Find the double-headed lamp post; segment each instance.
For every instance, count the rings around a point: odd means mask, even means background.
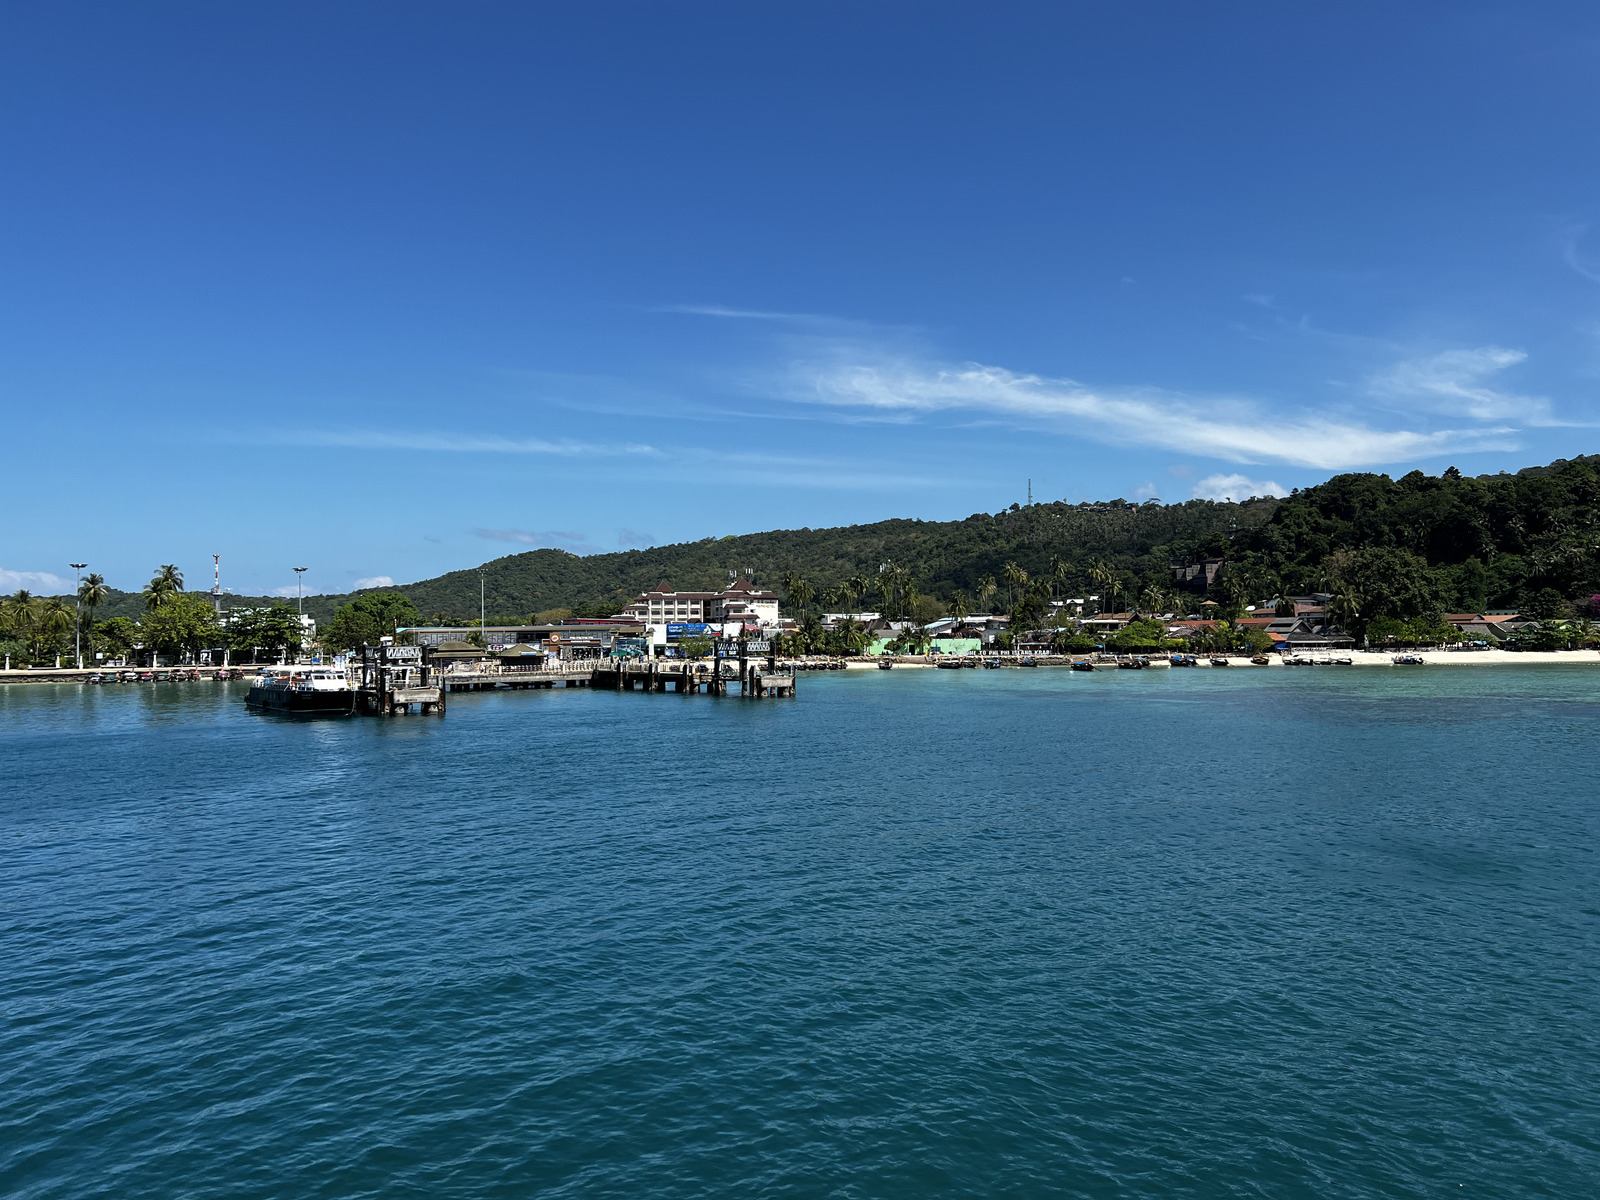
[[[82,599],[81,595],[82,585],[81,573],[87,563],[72,563],[71,565],[77,573],[77,592],[75,626],[75,650],[76,666],[78,670],[82,669],[83,663],[81,649],[81,615]]]
[[[303,616],[303,575],[309,568],[305,566],[299,566],[293,568],[297,576],[297,614]]]

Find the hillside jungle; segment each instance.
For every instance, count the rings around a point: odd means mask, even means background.
[[[828,529],[781,530],[583,557],[548,548],[496,559],[482,567],[490,624],[606,615],[663,580],[679,590],[717,590],[736,571],[783,595],[786,610],[821,636],[816,620],[822,611],[872,611],[924,623],[949,614],[1008,612],[1016,629],[1043,623],[1051,598],[1099,596],[1104,609],[1236,616],[1246,604],[1279,603],[1294,595],[1328,593],[1334,617],[1356,636],[1406,623],[1426,628],[1444,613],[1516,610],[1549,622],[1600,616],[1600,454],[1497,475],[1348,473],[1283,498],[1233,503],[1040,503],[945,523],[903,519]],[[480,571],[471,568],[392,589],[305,599],[329,649],[359,644],[401,623],[477,624]],[[94,582],[86,616],[113,641],[156,638],[177,649],[223,636],[205,628],[210,603],[182,588],[181,573],[163,567],[143,593],[123,593]],[[39,660],[71,640],[72,597],[41,598],[18,594],[0,604],[0,646],[19,661]],[[251,612],[229,626],[255,650],[267,650],[294,636],[281,601],[230,596],[229,604]],[[1173,567],[1220,561],[1221,566],[1183,585]]]

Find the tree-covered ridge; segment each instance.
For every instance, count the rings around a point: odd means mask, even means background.
[[[496,559],[481,567],[489,620],[522,622],[537,614],[608,615],[662,580],[681,590],[714,590],[727,584],[730,571],[752,572],[757,585],[790,593],[789,581],[801,581],[820,606],[844,607],[838,598],[853,580],[857,606],[884,606],[877,586],[886,574],[893,586],[887,607],[924,616],[914,599],[958,609],[1040,612],[1048,597],[1102,595],[1108,606],[1174,607],[1173,561],[1223,560],[1208,593],[1225,608],[1296,594],[1332,592],[1337,616],[1355,632],[1371,620],[1428,618],[1443,612],[1514,608],[1552,617],[1600,592],[1600,455],[1505,474],[1467,478],[1453,468],[1434,478],[1416,470],[1398,479],[1372,473],[1344,474],[1284,499],[1228,503],[1043,503],[947,522],[896,519],[838,528],[780,530],[583,557],[548,548]],[[422,622],[467,623],[479,617],[479,568],[359,595],[409,597]],[[147,611],[148,595],[101,589],[100,618],[139,618]],[[352,596],[306,596],[305,609],[325,629]],[[348,613],[340,636],[395,622],[398,610]],[[228,596],[226,607],[267,608],[276,599]]]
[[[1145,578],[1168,579],[1170,559],[1200,546],[1225,544],[1229,532],[1252,529],[1268,519],[1279,502],[1267,499],[1238,504],[1197,501],[1171,505],[1117,501],[1096,505],[1044,503],[948,522],[897,519],[846,527],[773,531],[579,558],[558,550],[538,550],[495,560],[483,566],[487,613],[520,617],[557,608],[608,613],[664,580],[679,590],[713,590],[727,585],[729,571],[752,571],[758,585],[778,590],[790,574],[809,580],[819,597],[855,576],[875,577],[886,563],[904,570],[922,593],[948,602],[958,590],[974,596],[984,576],[1001,576],[1009,562],[1037,577],[1049,575],[1053,558],[1066,557],[1070,568],[1057,587],[1073,595],[1095,588],[1089,564],[1102,559],[1130,586]],[[474,568],[402,587],[425,618],[477,619],[479,574]]]
[[[1509,474],[1469,477],[1452,468],[1435,478],[1416,470],[1396,480],[1380,474],[1345,474],[1291,496],[1260,526],[1237,535],[1226,550],[1230,570],[1250,588],[1279,584],[1288,591],[1350,591],[1364,617],[1413,617],[1430,612],[1549,607],[1551,594],[1575,603],[1600,590],[1600,455]]]

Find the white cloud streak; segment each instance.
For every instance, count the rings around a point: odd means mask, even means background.
[[[1017,419],[1071,424],[1075,431],[1095,433],[1107,440],[1204,455],[1240,463],[1274,461],[1331,470],[1405,461],[1452,452],[1516,448],[1512,428],[1500,427],[1430,431],[1374,429],[1360,422],[1301,412],[1285,418],[1244,402],[1217,400],[1203,403],[1156,389],[1095,389],[1069,379],[1054,379],[978,364],[949,369],[910,364],[848,365],[803,369],[793,397],[827,405],[854,406],[881,412],[931,413],[952,410],[984,411]]]
[[[1194,498],[1218,501],[1242,501],[1253,497],[1288,496],[1288,489],[1271,480],[1255,481],[1242,474],[1225,474],[1217,473],[1200,480],[1194,486],[1192,493]]]
[[[73,594],[75,585],[73,581],[48,572],[38,571],[17,571],[0,568],[0,591],[11,592],[24,589],[36,594],[47,595]]]
[[[394,586],[394,578],[384,575],[368,577],[356,579],[352,585],[352,590],[388,587]]]
[[[830,319],[812,314],[805,314],[742,309],[716,305],[669,305],[656,308],[650,311],[731,319],[770,321],[794,321],[805,322]]]
[[[295,445],[375,450],[403,450],[454,453],[491,453],[549,455],[565,457],[591,457],[660,454],[657,449],[648,445],[633,443],[614,445],[587,443],[569,440],[515,439],[422,432],[406,433],[367,430],[335,431],[308,430],[289,434],[282,440]]]
[[[1544,398],[1497,390],[1486,385],[1487,377],[1526,360],[1526,352],[1494,346],[1452,350],[1428,357],[1399,363],[1371,378],[1371,393],[1378,397],[1419,400],[1435,411],[1482,420],[1516,419],[1529,424],[1550,424],[1550,402]]]

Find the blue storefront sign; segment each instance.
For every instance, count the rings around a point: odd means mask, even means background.
[[[705,636],[710,626],[703,623],[669,623],[666,627],[666,634],[668,642],[684,638]]]

